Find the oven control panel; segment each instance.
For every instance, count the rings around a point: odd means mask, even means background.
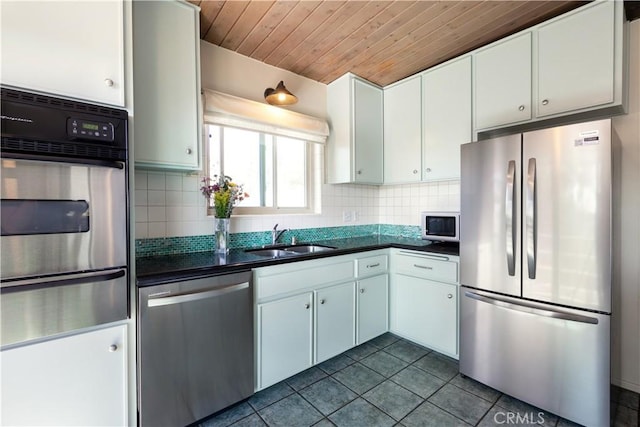
[[[91,121],[89,120],[72,117],[67,119],[67,135],[73,140],[94,140],[111,142],[114,141],[114,127],[112,123],[106,122]]]

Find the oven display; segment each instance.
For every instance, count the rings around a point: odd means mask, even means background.
[[[114,139],[114,127],[112,123],[91,121],[78,118],[70,117],[67,121],[67,133],[72,140],[94,140],[112,142]]]

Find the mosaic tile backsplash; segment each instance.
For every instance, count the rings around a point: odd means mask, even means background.
[[[280,237],[280,242],[290,242],[293,236],[300,242],[306,242],[375,235],[384,235],[414,238],[420,238],[420,227],[414,226],[383,224],[372,224],[366,225],[296,229],[287,231]],[[213,235],[200,235],[194,236],[136,239],[136,257],[177,254],[208,251],[212,251],[214,247]],[[271,243],[271,232],[267,231],[253,232],[230,233],[229,248],[245,248],[256,247]]]

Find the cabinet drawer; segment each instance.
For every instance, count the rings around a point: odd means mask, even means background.
[[[396,266],[395,270],[400,273],[412,276],[441,282],[454,283],[458,283],[458,263],[451,261],[441,260],[424,256],[399,255],[396,259]]]
[[[377,255],[379,256],[374,256],[360,259],[356,260],[357,264],[357,277],[361,277],[379,274],[386,272],[388,268],[388,255]]]
[[[344,282],[353,279],[354,275],[354,264],[352,261],[338,263],[325,265],[302,269],[258,278],[256,284],[256,294],[258,300],[269,297],[293,292],[299,290],[306,290],[321,285],[339,282]]]

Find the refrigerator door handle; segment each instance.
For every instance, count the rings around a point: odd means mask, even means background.
[[[598,319],[591,317],[572,313],[564,311],[555,310],[551,308],[541,308],[525,301],[520,301],[516,303],[510,300],[503,299],[496,296],[487,296],[477,293],[469,291],[464,291],[465,296],[479,301],[508,309],[540,316],[548,317],[561,320],[565,320],[591,324],[598,324]]]
[[[515,276],[515,257],[516,237],[517,233],[516,228],[516,221],[517,215],[515,199],[517,197],[516,192],[516,164],[514,160],[510,160],[508,164],[506,184],[505,205],[506,247],[507,267],[509,276]]]
[[[528,276],[532,280],[536,278],[536,266],[537,244],[537,210],[536,175],[537,171],[535,158],[530,158],[528,162],[527,181],[526,204],[526,216],[527,254]]]

